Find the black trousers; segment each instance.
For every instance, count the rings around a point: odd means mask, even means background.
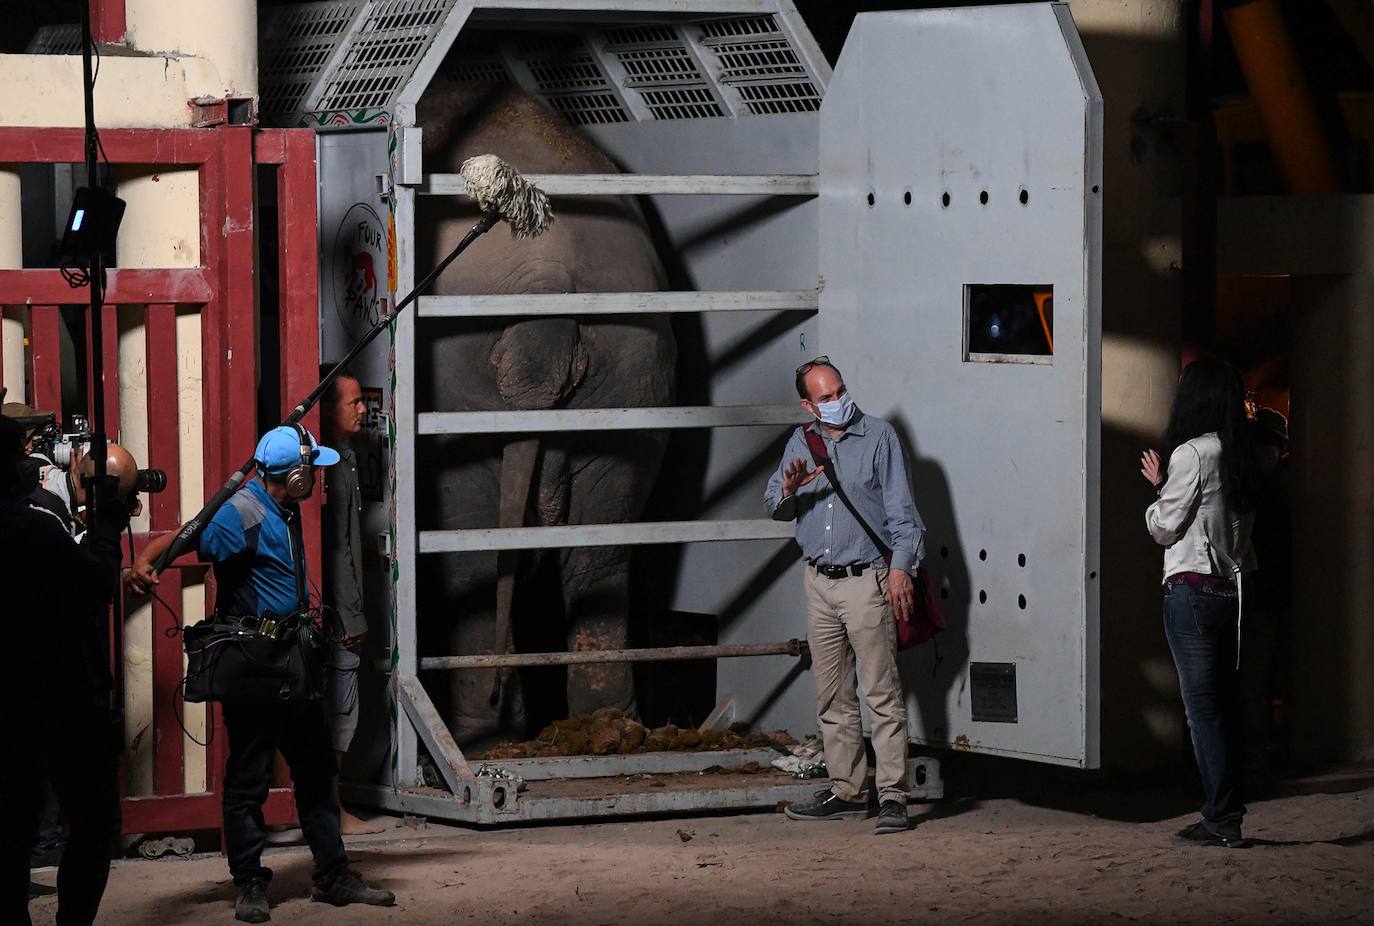
[[[57,794],[71,830],[58,872],[58,910],[56,919],[59,926],[86,926],[94,921],[108,879],[112,844],[120,828],[118,761],[108,705],[79,703],[46,708],[23,718],[13,748],[0,765],[0,895],[0,923],[29,925],[28,905],[29,859],[44,808],[43,783],[46,777]]]
[[[229,738],[229,754],[222,801],[225,847],[234,884],[241,886],[255,879],[269,881],[273,873],[260,863],[267,836],[262,810],[270,788],[275,754],[279,749],[289,765],[301,829],[314,857],[315,867],[312,876],[317,885],[328,886],[348,865],[340,833],[339,808],[334,792],[337,769],[321,700],[280,702],[222,702],[224,724]]]

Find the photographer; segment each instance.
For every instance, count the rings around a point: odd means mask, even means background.
[[[300,825],[314,857],[312,900],[340,906],[356,903],[389,906],[396,900],[391,892],[370,888],[350,869],[341,838],[339,808],[335,792],[336,762],[320,699],[303,697],[269,701],[222,697],[222,715],[230,744],[223,798],[224,840],[231,873],[239,892],[235,913],[240,921],[257,923],[271,919],[266,890],[273,873],[260,862],[267,835],[261,809],[270,789],[274,755],[280,749],[290,767]],[[339,453],[320,445],[299,425],[276,427],[261,438],[254,453],[260,479],[247,483],[218,510],[199,538],[199,556],[214,563],[217,590],[215,620],[261,634],[269,622],[286,624],[306,609],[306,578],[299,503],[313,494],[317,467],[337,464]],[[134,565],[128,581],[132,590],[144,593],[159,582],[153,564],[174,540],[170,533],[149,545]]]
[[[58,875],[60,925],[92,923],[108,880],[111,841],[119,830],[118,751],[110,694],[113,686],[106,649],[109,607],[117,586],[120,557],[119,540],[136,499],[134,468],[110,462],[108,484],[99,487],[98,514],[78,546],[50,516],[31,507],[28,497],[37,486],[35,470],[26,463],[24,428],[7,417],[0,419],[0,579],[6,588],[8,645],[15,658],[0,678],[0,696],[20,722],[15,741],[24,744],[0,764],[0,853],[3,857],[4,890],[0,900],[0,922],[27,923],[29,853],[42,809],[41,786],[45,776],[52,782],[67,815],[70,833]]]
[[[23,430],[23,453],[25,457],[20,468],[36,483],[28,498],[32,506],[53,516],[73,539],[79,539],[73,514],[76,489],[72,475],[75,454],[68,453],[66,458],[68,465],[58,466],[54,459],[62,438],[56,423],[56,415],[18,402],[5,402],[2,415]]]

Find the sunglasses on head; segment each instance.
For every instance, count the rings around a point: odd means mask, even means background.
[[[815,367],[821,365],[831,366],[830,359],[827,355],[821,355],[799,366],[795,371],[796,375],[800,376],[805,374]]]

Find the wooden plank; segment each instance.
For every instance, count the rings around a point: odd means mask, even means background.
[[[282,343],[280,352],[282,415],[286,415],[318,382],[319,335],[318,254],[318,233],[315,135],[310,129],[283,130],[284,164],[277,172],[279,279]],[[301,505],[307,574],[322,583],[321,514],[322,492],[317,492]],[[319,407],[309,411],[301,423],[319,439],[321,434]]]
[[[108,272],[105,305],[162,303],[201,304],[210,300],[211,285],[205,271],[200,268],[184,269],[113,269]],[[90,300],[85,289],[73,289],[56,269],[0,269],[0,305],[65,305],[88,304]]]
[[[188,128],[142,129],[101,128],[100,136],[104,154],[113,164],[170,165],[201,165],[217,155],[220,136],[217,130]],[[82,163],[85,159],[84,129],[80,127],[0,127],[0,163]]]
[[[221,807],[219,794],[207,793],[171,796],[125,797],[121,800],[122,823],[121,830],[122,834],[148,834],[192,831],[190,830],[217,828],[221,820]]]
[[[676,521],[537,527],[421,531],[419,535],[419,553],[464,552],[524,549],[547,549],[581,547],[791,539],[795,528],[794,524],[770,519],[740,519],[709,521]]]
[[[294,131],[311,131],[307,130],[266,129],[260,128],[253,133],[253,154],[255,163],[278,165],[285,163],[287,156],[287,133]]]
[[[169,569],[161,577],[157,598],[152,601],[152,637],[153,789],[155,794],[181,794],[184,789],[184,761],[185,739],[180,718],[184,716],[181,689],[183,673],[181,638],[179,634],[168,635],[167,630],[181,625],[182,575],[180,570]],[[169,613],[163,602],[175,609],[174,613]]]
[[[606,173],[602,174],[528,174],[523,176],[550,196],[575,195],[737,195],[815,196],[819,193],[818,176],[813,174],[755,175],[659,175]],[[459,174],[430,174],[418,188],[418,193],[430,195],[464,195],[467,187]]]
[[[152,304],[147,307],[145,322],[147,385],[148,461],[142,461],[145,466],[163,469],[168,481],[164,492],[146,494],[145,503],[149,509],[151,529],[159,531],[175,531],[180,523],[180,480],[179,436],[180,418],[177,373],[176,306],[169,304]]]
[[[583,431],[601,431],[794,425],[810,420],[810,416],[796,404],[754,406],[696,406],[495,411],[441,412],[421,413],[418,417],[418,433],[426,435],[451,434],[494,434]]]
[[[102,310],[101,322],[102,328],[102,346],[103,354],[102,385],[104,401],[105,431],[111,441],[118,442],[121,431],[121,421],[119,395],[120,366],[118,353],[119,339],[117,311],[115,307],[107,304]]]
[[[222,307],[221,323],[225,332],[224,355],[203,357],[205,365],[224,365],[223,400],[224,417],[219,420],[227,438],[221,459],[221,474],[206,486],[216,486],[253,453],[257,440],[256,411],[257,377],[254,206],[255,170],[252,159],[252,130],[246,127],[221,127],[222,150],[224,220],[218,242],[222,255],[218,277]],[[206,420],[207,430],[214,426],[213,420]]]
[[[818,290],[791,291],[701,291],[590,293],[457,295],[453,296],[421,296],[418,301],[418,315],[426,317],[465,317],[566,316],[751,311],[816,311],[818,307]]]
[[[60,337],[61,316],[59,306],[31,306],[29,314],[29,328],[31,379],[33,390],[32,405],[38,409],[54,413],[62,424]]]
[[[107,45],[124,43],[127,27],[126,0],[96,0],[91,5],[91,31],[94,42]]]

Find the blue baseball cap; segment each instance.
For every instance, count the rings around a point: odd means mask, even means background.
[[[299,464],[301,457],[301,441],[299,433],[291,426],[279,426],[265,433],[258,443],[254,455],[260,469],[269,474],[279,474],[286,473]],[[320,446],[309,432],[305,432],[311,446],[310,462],[315,466],[331,466],[341,459],[337,451],[327,447]]]

